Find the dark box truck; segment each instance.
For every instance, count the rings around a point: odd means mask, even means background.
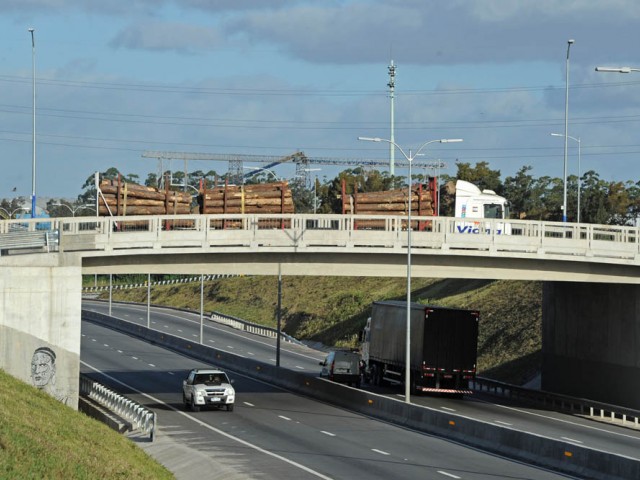
[[[436,392],[459,395],[472,393],[469,388],[469,381],[475,379],[476,371],[479,312],[475,310],[454,309],[411,303],[410,312],[411,323],[410,336],[410,353],[411,387],[414,392]],[[366,365],[366,376],[375,385],[382,385],[387,381],[404,383],[406,360],[406,327],[407,313],[406,302],[396,301],[382,301],[373,303],[372,313],[363,332],[361,348],[362,358]]]

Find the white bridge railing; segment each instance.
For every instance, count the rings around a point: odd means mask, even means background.
[[[48,229],[59,233],[59,242],[51,251],[104,251],[128,249],[206,248],[216,247],[291,248],[297,251],[348,248],[390,250],[407,249],[407,218],[398,216],[336,215],[316,214],[257,214],[229,215],[140,216],[132,217],[90,217],[6,220],[0,221],[0,234],[26,229],[30,231]],[[640,227],[531,221],[525,220],[466,219],[443,217],[412,217],[412,250],[418,254],[422,250],[476,250],[487,251],[488,255],[516,253],[542,255],[566,255],[611,263],[640,263]]]

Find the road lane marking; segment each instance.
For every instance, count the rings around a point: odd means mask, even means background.
[[[513,424],[498,420],[496,420],[493,422],[500,424],[508,426],[512,426]]]
[[[287,421],[291,421],[291,418],[285,417],[287,416],[279,415],[278,417],[283,419]]]
[[[561,437],[561,439],[567,440],[567,441],[575,443],[582,444],[583,442],[578,440],[572,439],[568,437]]]
[[[109,347],[109,345],[107,344],[103,344],[104,347]]]
[[[332,480],[331,477],[326,476],[312,469],[278,454],[262,448],[256,445],[214,427],[171,405],[166,403],[155,397],[147,394],[101,371],[85,362],[81,361],[82,364],[96,372],[100,373],[111,380],[122,385],[126,388],[131,390],[145,397],[158,404],[164,405],[167,408],[193,421],[201,426],[227,438],[237,442],[245,446],[285,462],[315,476],[324,480]]]
[[[138,360],[138,358],[134,356],[130,357],[135,360]]]
[[[295,368],[302,370],[305,370],[305,368],[301,366],[297,366],[296,364]]]
[[[122,354],[124,352],[121,350],[117,350],[118,353]]]
[[[454,412],[457,410],[447,407],[443,407],[445,406],[441,407],[441,409],[448,411]]]
[[[246,405],[252,407],[256,406],[255,405],[251,403],[247,402],[242,402]]]
[[[321,431],[321,433],[322,433],[329,436],[333,437],[337,436],[336,435],[330,432],[326,431]]]
[[[457,479],[461,479],[461,477],[449,473],[444,471],[437,471],[437,473],[439,473],[443,475],[447,476],[451,478]]]
[[[374,452],[384,455],[388,456],[391,454],[389,453],[381,450],[375,449],[370,449]]]
[[[155,367],[155,365],[150,363],[148,365],[151,367]]]

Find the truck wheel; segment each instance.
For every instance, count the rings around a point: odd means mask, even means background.
[[[196,405],[194,396],[191,396],[190,404],[190,408],[192,412],[199,412],[200,408],[198,405]]]
[[[226,408],[228,412],[232,412],[234,409],[234,404],[227,404]]]

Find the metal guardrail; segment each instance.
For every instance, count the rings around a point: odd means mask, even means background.
[[[545,407],[588,417],[597,420],[607,421],[636,429],[640,429],[640,411],[587,399],[580,398],[517,386],[481,377],[477,377],[472,386],[473,390],[484,392],[494,395],[531,403]]]
[[[102,406],[131,422],[137,428],[148,434],[152,442],[154,440],[156,423],[156,413],[141,405],[108,388],[86,376],[81,374],[80,377],[80,395],[87,397],[95,401]]]
[[[212,312],[210,317],[212,321],[229,326],[233,328],[257,335],[273,338],[277,338],[277,329],[272,328],[253,323],[231,316],[216,312]],[[280,335],[282,340],[292,343],[303,345],[303,343],[287,334],[281,331]]]

